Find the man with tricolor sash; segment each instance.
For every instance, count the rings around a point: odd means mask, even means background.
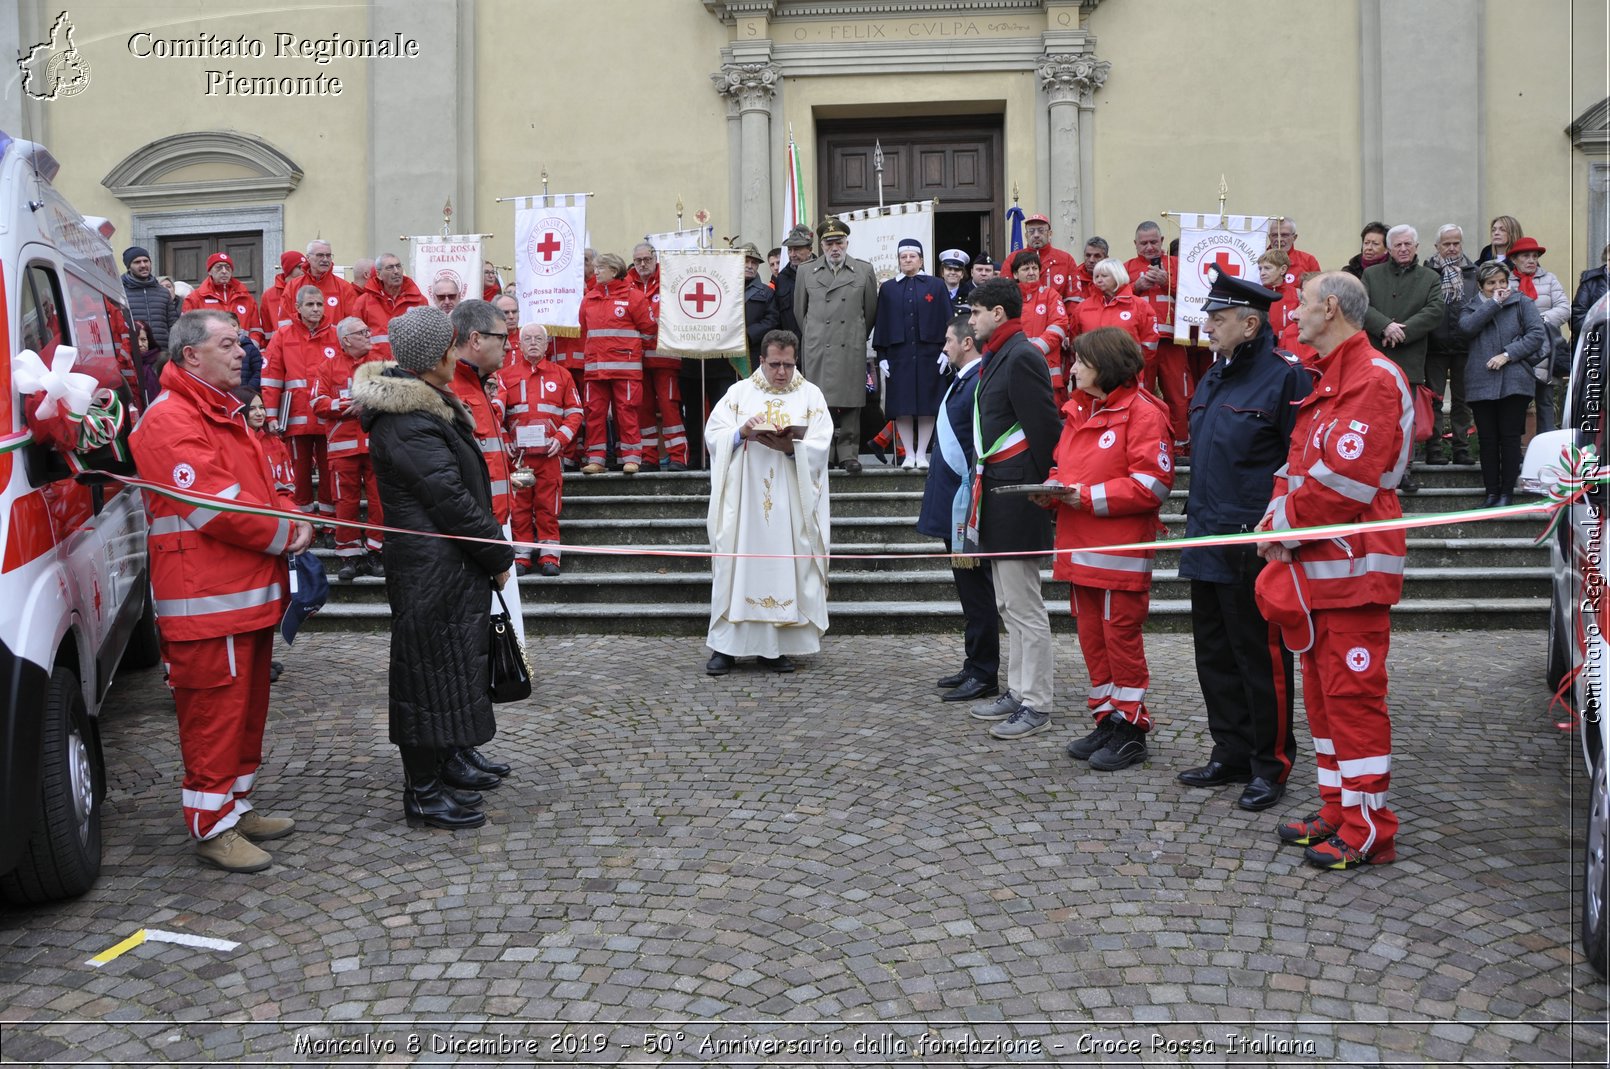
[[[1021,325],[1022,297],[1018,284],[1007,276],[982,283],[971,293],[971,321],[984,361],[974,399],[973,436],[976,460],[965,540],[978,546],[981,553],[1026,554],[991,558],[997,610],[1008,631],[1007,690],[994,700],[971,706],[972,717],[997,722],[990,735],[1009,740],[1027,737],[1049,727],[1054,679],[1054,646],[1041,590],[1041,556],[1051,551],[1053,534],[1051,515],[1024,496],[991,495],[995,487],[1044,483],[1062,426],[1045,357],[1024,335]]]

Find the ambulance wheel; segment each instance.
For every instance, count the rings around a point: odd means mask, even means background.
[[[16,906],[41,903],[79,896],[92,886],[100,872],[102,844],[100,808],[104,793],[102,766],[94,751],[95,739],[76,674],[67,667],[57,667],[52,675],[46,695],[42,735],[40,793],[29,840],[16,869],[0,878],[0,898]]]
[[[1610,753],[1602,752],[1598,755],[1590,796],[1590,807],[1583,867],[1583,901],[1581,921],[1581,934],[1585,956],[1594,969],[1602,976],[1607,976],[1607,959],[1610,955],[1610,928],[1607,924],[1607,914],[1610,910],[1610,785],[1607,781],[1607,764],[1610,760]]]
[[[131,669],[144,669],[156,666],[161,660],[161,652],[152,592],[148,582],[145,586],[143,610],[138,622],[130,637],[122,658],[122,666]]]

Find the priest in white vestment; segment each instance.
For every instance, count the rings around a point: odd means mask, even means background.
[[[828,463],[834,425],[821,389],[805,380],[797,368],[798,338],[791,332],[776,329],[763,337],[759,369],[727,391],[715,407],[704,431],[711,464],[711,489],[707,527],[712,556],[713,589],[708,644],[713,652],[706,669],[710,675],[726,674],[740,656],[758,656],[763,667],[782,673],[795,670],[789,654],[816,654],[828,625],[827,607],[829,527]]]

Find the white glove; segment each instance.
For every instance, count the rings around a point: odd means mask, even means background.
[[[938,356],[936,363],[937,369],[942,373],[948,370],[950,366],[949,358],[942,352]]]
[[[887,359],[879,360],[879,368],[885,379],[890,375],[890,366]]]

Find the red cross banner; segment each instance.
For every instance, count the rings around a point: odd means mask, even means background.
[[[409,240],[413,250],[412,278],[427,297],[434,292],[433,287],[442,280],[450,280],[458,289],[461,299],[479,298],[482,291],[482,234],[465,235],[434,235],[414,236]]]
[[[661,352],[702,359],[746,354],[744,311],[744,257],[739,249],[667,251],[660,254],[661,285],[658,348]]]
[[[515,282],[521,322],[542,324],[552,335],[573,337],[579,335],[579,310],[584,291],[584,267],[586,194],[517,198],[515,222]]]
[[[1209,267],[1254,281],[1259,279],[1257,260],[1266,250],[1268,217],[1213,213],[1173,213],[1181,227],[1177,289],[1174,308],[1174,340],[1189,345],[1192,327],[1200,328],[1207,320],[1202,310],[1210,285]]]

